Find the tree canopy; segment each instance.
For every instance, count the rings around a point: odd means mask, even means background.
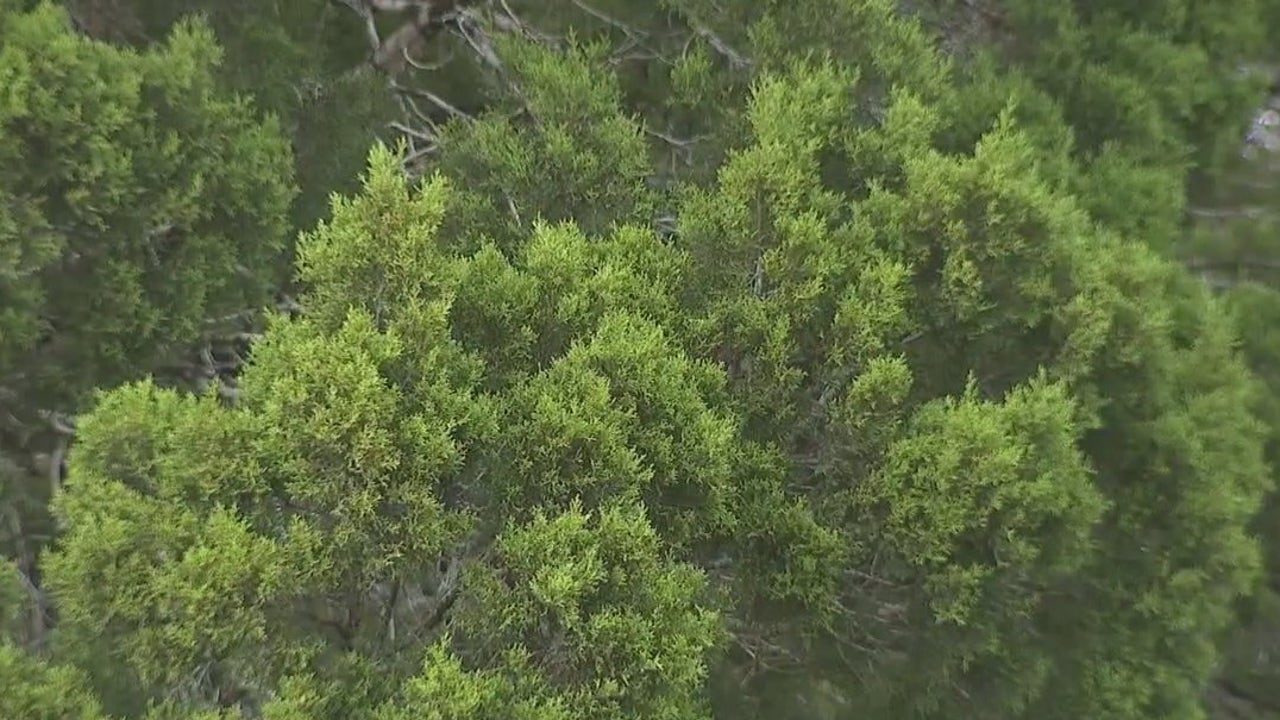
[[[1224,711],[1215,689],[1241,694],[1239,654],[1273,631],[1274,528],[1277,292],[1266,283],[1198,277],[1205,261],[1270,250],[1260,221],[1208,226],[1197,215],[1239,201],[1240,142],[1266,88],[1256,72],[1277,17],[1268,3],[902,3],[880,0],[497,3],[287,2],[223,13],[215,4],[86,1],[38,5],[0,2],[0,258],[0,391],[13,398],[13,434],[1,443],[28,503],[9,502],[11,563],[0,570],[0,698],[8,717],[179,720],[771,718],[1085,718],[1201,720]],[[33,452],[72,439],[64,482],[35,483]],[[17,436],[42,421],[43,441]]]

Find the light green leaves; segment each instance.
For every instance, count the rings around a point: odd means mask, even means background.
[[[543,225],[514,263],[485,249],[467,258],[445,248],[436,235],[453,190],[439,179],[411,189],[397,170],[393,153],[374,149],[362,196],[335,200],[334,220],[300,242],[299,265],[309,286],[304,317],[274,318],[241,379],[234,406],[212,395],[192,399],[142,383],[106,394],[85,421],[74,461],[77,484],[57,505],[70,545],[48,564],[51,586],[67,598],[65,620],[68,636],[105,638],[151,693],[210,692],[201,685],[211,671],[245,693],[292,687],[272,705],[274,713],[330,712],[358,666],[385,677],[368,691],[373,705],[433,693],[455,693],[467,707],[547,713],[570,707],[575,717],[701,717],[706,705],[698,692],[721,622],[705,601],[702,572],[671,557],[702,543],[730,541],[738,508],[732,475],[738,439],[736,419],[715,406],[724,391],[719,370],[689,358],[658,320],[670,320],[681,258],[630,227],[591,243],[574,227]],[[444,690],[423,690],[446,680],[434,666],[418,681],[414,653],[441,652],[444,642],[467,666]],[[497,337],[466,332],[486,317],[516,321],[533,332]],[[532,632],[544,619],[573,633],[568,648]],[[512,672],[531,673],[529,684],[506,685]],[[492,268],[488,284],[466,282]]]
[[[26,655],[9,644],[0,642],[0,683],[7,689],[0,697],[0,711],[5,717],[26,718],[33,720],[107,720],[98,702],[79,671],[70,667],[53,665]]]
[[[883,525],[873,534],[882,548],[901,554],[906,561],[928,573],[939,569],[944,575],[929,580],[938,599],[931,602],[938,619],[964,624],[989,573],[1009,572],[1037,586],[1075,568],[1089,555],[1091,527],[1100,519],[1105,503],[1091,483],[1090,473],[1077,449],[1072,406],[1063,387],[1040,382],[1014,392],[1003,404],[978,401],[972,388],[964,398],[927,405],[916,414],[906,435],[890,445],[882,468],[856,489],[857,502],[883,511]]]
[[[574,498],[583,498],[591,508],[619,499],[643,499],[664,539],[677,545],[719,536],[733,529],[734,498],[731,459],[736,450],[736,421],[708,405],[708,395],[718,384],[715,369],[686,359],[660,328],[629,315],[608,315],[591,338],[574,346],[561,360],[514,391],[501,448],[511,470],[493,478],[495,496],[503,498],[504,514],[518,517],[539,506],[561,507]]]
[[[547,686],[564,697],[575,718],[659,717],[676,719],[708,717],[700,690],[706,672],[705,655],[720,642],[719,620],[715,612],[701,606],[702,574],[693,567],[665,559],[662,540],[650,526],[640,505],[624,503],[587,515],[577,503],[558,516],[538,514],[527,525],[511,528],[496,542],[496,567],[477,571],[475,599],[460,611],[460,618],[471,630],[467,633],[471,656],[512,662],[510,646],[527,655],[516,669],[546,678]]]

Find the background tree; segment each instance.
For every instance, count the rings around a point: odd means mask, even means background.
[[[288,148],[274,121],[261,119],[247,100],[221,92],[212,74],[220,55],[210,33],[199,24],[183,24],[160,47],[141,53],[116,48],[76,35],[63,12],[45,3],[26,13],[7,2],[0,17],[0,157],[0,473],[3,479],[5,552],[14,554],[33,580],[35,547],[51,530],[38,519],[59,477],[72,415],[96,388],[112,386],[170,362],[198,340],[211,319],[268,304],[274,283],[272,269],[284,244],[287,211],[292,198]]]
[[[294,169],[300,191],[290,217],[294,227],[310,227],[326,211],[329,192],[351,189],[373,139],[392,131],[386,126],[400,115],[387,79],[366,62],[370,56],[364,21],[342,3],[323,0],[287,0],[283,2],[206,2],[202,0],[64,0],[62,4],[82,34],[120,46],[146,49],[160,44],[174,28],[198,17],[217,39],[222,60],[211,70],[223,89],[252,97],[258,108],[277,117],[292,146]]]
[[[1276,428],[1280,427],[1280,408],[1276,404],[1280,378],[1276,373],[1277,346],[1275,329],[1280,318],[1280,284],[1275,272],[1277,253],[1273,237],[1276,226],[1275,153],[1271,107],[1262,107],[1227,180],[1218,185],[1215,193],[1194,209],[1196,225],[1181,249],[1188,267],[1221,292],[1234,311],[1242,339],[1242,350],[1265,388],[1254,401],[1269,427],[1268,454],[1274,468],[1278,450]],[[1280,538],[1277,534],[1276,499],[1274,494],[1254,525],[1265,541],[1267,552],[1266,574],[1253,598],[1241,607],[1241,628],[1230,641],[1223,675],[1211,695],[1223,717],[1261,718],[1280,711],[1280,698],[1274,694],[1270,680],[1280,674],[1273,648],[1280,637],[1276,601]]]

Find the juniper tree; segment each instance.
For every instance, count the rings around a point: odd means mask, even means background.
[[[387,125],[400,115],[387,79],[367,63],[369,52],[364,22],[340,2],[297,0],[270,3],[191,0],[61,0],[79,33],[118,46],[143,50],[160,45],[173,29],[197,18],[212,33],[221,49],[221,60],[212,72],[223,89],[252,97],[257,107],[276,116],[292,147],[294,170],[300,193],[290,215],[294,227],[308,227],[326,211],[328,194],[336,190],[349,191],[363,165],[370,141],[393,133]]]
[[[107,394],[82,422],[70,486],[56,506],[69,532],[48,563],[69,662],[96,647],[120,665],[93,678],[99,688],[132,673],[140,695],[195,709],[249,696],[270,712],[316,717],[395,717],[444,704],[459,715],[553,717],[800,715],[819,703],[876,717],[1025,716],[1198,717],[1200,689],[1217,662],[1213,642],[1258,571],[1257,549],[1245,531],[1267,485],[1260,428],[1246,401],[1253,390],[1221,308],[1197,282],[1144,246],[1099,228],[1073,196],[1038,178],[1035,146],[1003,112],[968,154],[949,154],[932,147],[945,116],[908,82],[872,99],[887,106],[875,121],[857,69],[833,59],[785,62],[756,81],[742,118],[743,138],[710,183],[679,195],[677,235],[665,241],[622,207],[613,226],[532,220],[487,236],[459,162],[409,188],[393,154],[375,151],[362,194],[335,202],[331,220],[301,240],[298,256],[307,316],[273,322],[243,378],[236,406],[141,384]],[[592,161],[599,125],[556,115],[523,136],[469,124],[490,163]],[[574,71],[522,76],[527,98],[581,85]],[[521,217],[551,216],[550,198],[532,188],[510,198]],[[591,57],[554,60],[575,71]]]
[[[26,13],[16,1],[0,5],[0,211],[0,478],[3,482],[4,550],[31,573],[37,544],[51,532],[39,517],[60,475],[61,456],[70,433],[69,420],[94,390],[143,376],[187,349],[217,317],[265,305],[271,297],[271,267],[284,247],[287,209],[293,196],[287,146],[275,122],[262,119],[247,100],[220,91],[212,75],[220,54],[208,31],[198,24],[182,24],[161,47],[142,53],[120,50],[76,35],[63,12],[45,3]]]
[[[62,618],[51,659],[19,658],[34,699],[97,697],[118,717],[199,717],[204,713],[287,718],[518,717],[1021,717],[1196,718],[1233,605],[1259,578],[1260,550],[1248,530],[1270,482],[1262,412],[1223,303],[1098,202],[1142,195],[1157,165],[1087,177],[1056,96],[1023,71],[959,64],[934,47],[925,28],[886,1],[789,4],[672,2],[650,24],[603,4],[585,26],[571,8],[469,19],[468,63],[486,97],[434,133],[440,147],[413,160],[375,149],[359,193],[334,197],[330,219],[299,239],[297,264],[305,315],[275,318],[255,349],[235,402],[138,383],[102,394],[80,424],[68,485],[55,507],[68,532],[45,566]],[[550,38],[533,31],[559,13],[564,28],[595,27],[602,35]],[[691,159],[670,163],[673,135],[661,121],[710,139],[673,145]],[[637,41],[652,58],[621,60]]]

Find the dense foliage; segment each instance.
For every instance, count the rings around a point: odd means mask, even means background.
[[[1237,159],[1251,113],[1264,101],[1267,33],[1278,18],[1268,2],[1043,3],[862,0],[501,3],[286,0],[272,4],[82,0],[54,5],[0,1],[0,371],[10,564],[1,569],[0,710],[6,717],[313,720],[703,718],[1202,718],[1234,711],[1269,712],[1258,649],[1277,638],[1274,517],[1280,298],[1263,278],[1189,272],[1271,253],[1264,219],[1237,217],[1238,181],[1258,168]],[[65,478],[54,459],[73,437]]]

